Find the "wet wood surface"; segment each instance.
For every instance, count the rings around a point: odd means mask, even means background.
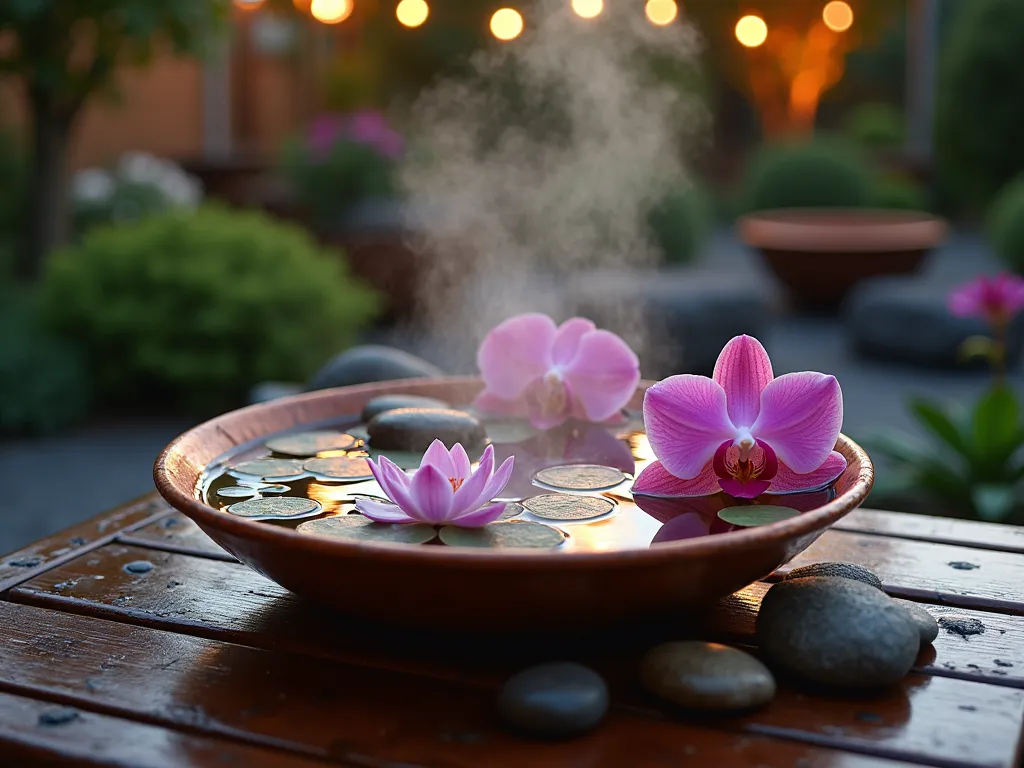
[[[665,707],[638,687],[636,664],[643,650],[659,640],[694,636],[752,646],[757,607],[770,584],[757,583],[723,601],[711,615],[678,617],[581,636],[447,636],[358,623],[308,604],[235,561],[186,519],[152,499],[147,498],[0,560],[0,765],[87,765],[404,766],[791,766],[795,768],[911,765],[1007,767],[1018,765],[1024,721],[1024,556],[1016,529],[868,511],[851,514],[841,530],[829,531],[793,564],[839,559],[861,563],[878,572],[890,593],[920,601],[944,625],[933,646],[923,650],[911,674],[894,690],[854,699],[802,692],[783,685],[771,706],[742,717],[698,719]],[[587,736],[567,742],[541,743],[518,738],[499,727],[492,712],[496,690],[508,675],[532,662],[568,658],[585,661],[604,673],[612,689],[612,710],[604,723]],[[22,557],[39,561],[30,565],[11,564]]]

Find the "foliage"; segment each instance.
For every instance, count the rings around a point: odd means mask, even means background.
[[[944,173],[971,203],[985,203],[1009,180],[1024,170],[1024,144],[1020,140],[1024,127],[1024,101],[1016,96],[1024,90],[1024,49],[1020,44],[1024,31],[1024,4],[1016,0],[973,0],[968,3],[957,3],[958,13],[943,51],[936,109],[936,149]]]
[[[25,163],[22,151],[12,131],[0,130],[0,178],[3,182],[0,186],[0,242],[12,244],[17,238],[23,216]]]
[[[905,120],[901,110],[890,104],[878,102],[867,102],[854,107],[846,117],[843,126],[843,133],[851,142],[867,150],[895,150],[902,147],[905,139]]]
[[[1019,274],[1024,274],[1024,174],[1007,184],[999,193],[992,205],[987,216],[987,231],[991,244],[1001,259],[1012,269]]]
[[[871,192],[871,203],[873,207],[893,209],[922,211],[928,208],[927,194],[923,186],[911,178],[892,175],[882,174],[874,179]]]
[[[869,449],[892,460],[896,479],[887,490],[911,489],[925,493],[941,506],[991,522],[1009,521],[1024,510],[1024,423],[1019,402],[1010,388],[996,385],[980,399],[969,414],[955,405],[945,405],[918,398],[911,401],[909,410],[926,433],[929,442],[923,445],[892,435],[880,436],[866,442]]]
[[[375,295],[349,277],[341,255],[321,250],[302,229],[276,222],[258,212],[236,212],[209,205],[194,213],[168,212],[127,225],[93,229],[80,244],[54,254],[43,282],[43,312],[52,328],[87,351],[97,394],[105,399],[165,409],[182,406],[201,413],[239,404],[250,386],[265,380],[303,380],[330,356],[351,342],[376,309]]]
[[[866,164],[858,152],[840,142],[818,139],[812,142],[769,144],[760,147],[748,164],[743,185],[743,208],[748,211],[778,208],[816,207],[864,207],[871,203],[871,176]]]
[[[700,246],[707,234],[710,216],[710,205],[706,195],[702,190],[694,186],[676,191],[668,196],[650,212],[647,220],[654,242],[662,254],[664,262],[670,264],[681,264],[690,262],[696,257]]]

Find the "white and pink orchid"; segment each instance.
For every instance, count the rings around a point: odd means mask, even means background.
[[[419,523],[453,525],[463,527],[480,527],[497,520],[505,509],[505,503],[490,503],[504,488],[513,472],[514,458],[509,456],[495,472],[493,446],[486,447],[476,471],[472,470],[471,461],[459,442],[449,451],[440,440],[435,440],[424,454],[420,466],[411,477],[383,455],[377,461],[367,460],[374,477],[392,504],[364,498],[357,499],[356,511],[376,522],[390,524]]]
[[[534,427],[547,430],[571,419],[601,422],[619,414],[633,396],[640,378],[638,357],[620,337],[606,330],[598,330],[592,321],[574,317],[559,326],[547,315],[530,313],[511,318],[491,330],[478,349],[477,362],[486,387],[474,403],[480,411],[505,416],[527,416]]]
[[[775,378],[769,356],[759,341],[746,335],[732,339],[719,355],[712,378],[693,375],[677,375],[661,381],[646,392],[643,410],[648,438],[657,460],[643,470],[633,486],[633,494],[668,497],[701,496],[723,491],[736,498],[753,498],[765,493],[786,494],[815,490],[831,484],[846,468],[845,458],[834,450],[844,415],[841,389],[835,377],[815,372],[792,373]]]

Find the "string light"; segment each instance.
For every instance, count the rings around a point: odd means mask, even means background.
[[[745,47],[754,48],[758,47],[766,41],[768,32],[767,26],[763,19],[755,15],[748,15],[741,18],[737,23],[735,29],[735,35],[738,41]]]
[[[666,26],[672,23],[678,17],[678,7],[675,0],[648,0],[645,9],[646,16],[651,23],[657,26]]]
[[[492,16],[490,22],[490,29],[495,38],[504,41],[510,41],[518,37],[522,32],[524,28],[524,22],[523,18],[519,12],[511,8],[503,8],[496,11]]]
[[[825,5],[822,13],[822,17],[825,24],[830,29],[836,32],[843,32],[847,30],[852,26],[854,19],[853,11],[849,4],[840,0],[834,0]]]
[[[312,0],[310,7],[310,11],[313,17],[319,21],[326,24],[337,24],[347,19],[351,14],[353,10],[353,4],[352,0]]]
[[[396,9],[396,16],[399,22],[404,26],[411,28],[415,28],[420,26],[425,23],[429,15],[429,7],[426,0],[401,0]]]
[[[582,18],[587,19],[595,18],[602,13],[604,6],[603,0],[572,0],[571,6],[574,12]]]

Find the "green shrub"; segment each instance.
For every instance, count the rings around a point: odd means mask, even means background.
[[[263,380],[303,380],[331,355],[351,342],[376,309],[376,296],[348,276],[342,256],[319,249],[304,231],[254,212],[234,212],[211,205],[194,213],[174,212],[153,216],[126,226],[94,228],[79,245],[52,255],[43,284],[43,309],[48,322],[65,337],[79,343],[87,353],[97,394],[109,401],[140,403],[165,409],[180,405],[200,413],[237,405],[251,385]]]
[[[1017,273],[1024,274],[1024,174],[1009,183],[1001,190],[990,208],[987,219],[987,232],[992,246],[1002,260]]]
[[[743,207],[748,211],[781,208],[830,207],[865,207],[871,202],[871,174],[865,161],[856,150],[838,142],[819,140],[810,142],[767,145],[761,147],[749,163],[744,180]]]
[[[850,111],[843,123],[843,134],[850,141],[856,145],[869,150],[892,150],[902,148],[905,138],[905,122],[902,110],[888,103],[875,102],[861,104]]]
[[[910,178],[899,176],[880,175],[874,182],[872,189],[871,206],[880,208],[923,211],[928,208],[926,191],[919,183]]]
[[[1009,180],[1024,170],[1024,100],[1018,96],[1024,91],[1024,4],[1018,0],[972,0],[957,4],[957,16],[943,50],[937,94],[936,115],[936,148],[940,164],[951,185],[971,202],[984,204]]]
[[[661,252],[664,263],[673,264],[688,263],[694,259],[708,231],[710,215],[708,200],[702,190],[692,186],[687,189],[677,191],[669,195],[651,211],[647,219],[654,243]]]

